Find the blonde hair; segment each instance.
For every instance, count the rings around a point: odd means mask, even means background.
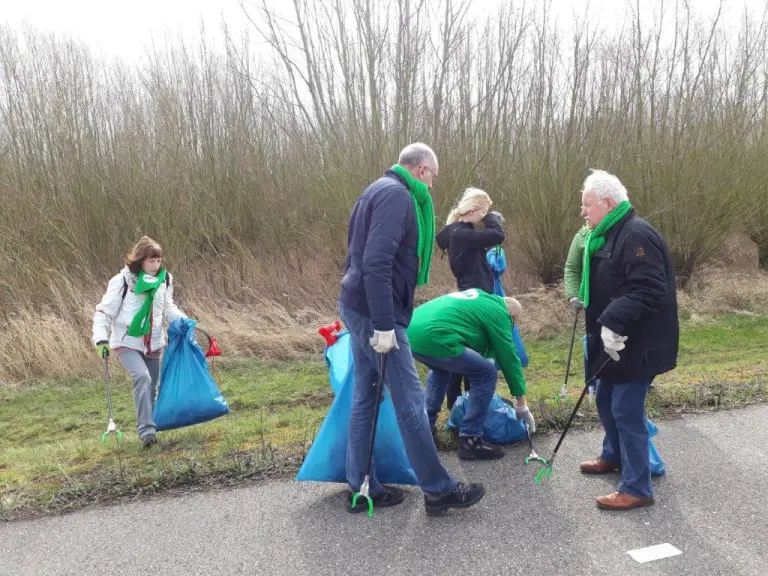
[[[519,319],[522,312],[522,307],[518,300],[514,298],[510,297],[504,297],[508,309],[510,314],[516,321]]]
[[[148,258],[162,258],[163,252],[161,245],[151,238],[147,236],[142,236],[127,255],[125,261],[130,271],[136,274],[141,270],[143,262]]]
[[[493,203],[486,192],[478,188],[467,188],[463,194],[456,207],[452,209],[447,218],[447,225],[456,221],[462,216],[474,210],[483,208],[486,204],[489,208]]]

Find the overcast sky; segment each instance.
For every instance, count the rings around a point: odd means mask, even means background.
[[[200,39],[200,23],[204,23],[210,41],[221,46],[224,42],[220,31],[222,20],[226,21],[235,36],[249,26],[237,0],[0,0],[0,22],[19,30],[24,21],[41,31],[51,31],[60,36],[68,35],[83,42],[95,51],[107,57],[118,57],[130,63],[141,63],[145,49],[152,41],[161,42],[166,34],[194,42]],[[573,12],[583,15],[586,5],[590,6],[590,18],[606,25],[623,20],[626,4],[620,0],[552,0],[552,4],[564,26],[571,22]],[[766,0],[731,0],[726,10],[727,23],[736,25],[744,4],[761,14]],[[473,15],[480,18],[496,12],[499,5],[513,0],[474,0]],[[719,0],[690,0],[694,9],[705,15],[713,15]],[[640,0],[641,9],[647,13],[658,8],[661,0]],[[270,5],[283,9],[290,6],[289,0],[267,0]],[[527,0],[527,5],[544,0]],[[667,0],[669,6],[674,0]]]

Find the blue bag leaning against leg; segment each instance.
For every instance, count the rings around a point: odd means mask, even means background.
[[[326,348],[324,356],[329,370],[330,384],[334,394],[334,399],[326,417],[306,456],[296,477],[297,481],[346,482],[346,460],[349,420],[354,384],[354,363],[351,350],[351,338],[348,330],[338,333],[338,340]],[[389,391],[385,390],[378,418],[374,452],[377,479],[380,483],[414,485],[418,483],[412,466],[408,458],[398,426],[393,404]]]
[[[196,320],[181,318],[171,323],[168,329],[168,343],[163,357],[160,388],[152,416],[158,431],[175,429],[208,421],[229,413],[229,408],[227,403],[210,374],[203,350],[195,340]]]
[[[662,476],[666,473],[665,465],[658,452],[655,446],[652,438],[658,434],[658,429],[654,423],[650,419],[646,418],[646,428],[649,434],[649,457],[651,476]],[[587,353],[586,340],[586,334],[583,340],[583,348],[585,367],[586,372]],[[590,396],[593,396],[594,392],[593,385],[590,388]]]

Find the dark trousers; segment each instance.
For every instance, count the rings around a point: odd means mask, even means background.
[[[450,411],[457,399],[462,393],[462,379],[464,382],[464,391],[466,392],[470,390],[470,380],[465,376],[458,373],[452,373],[450,379],[446,394],[447,406],[448,410]]]

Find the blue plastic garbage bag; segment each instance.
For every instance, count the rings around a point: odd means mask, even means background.
[[[501,277],[507,268],[507,264],[504,251],[501,246],[497,246],[487,251],[486,255],[486,259],[494,276],[494,289],[493,293],[499,295],[504,296],[505,294]]]
[[[168,342],[163,358],[160,388],[153,412],[153,419],[158,431],[175,429],[208,421],[229,413],[229,407],[210,374],[203,350],[194,339],[196,320],[181,318],[171,323],[168,329]]]
[[[498,393],[494,393],[490,403],[484,426],[483,437],[489,442],[496,444],[504,444],[526,439],[527,435],[523,421],[518,420],[515,410],[508,403],[504,401]],[[469,398],[470,391],[458,397],[451,411],[447,425],[449,429],[459,430],[463,421]]]
[[[657,435],[658,430],[653,422],[646,418],[646,426],[651,440],[649,440],[649,459],[651,472],[652,476],[661,476],[665,474],[665,465],[658,452],[653,442],[652,438]]]
[[[512,330],[513,342],[515,346],[517,354],[523,368],[527,367],[529,363],[529,359],[524,345],[521,336],[519,326],[515,323]]]
[[[501,280],[501,276],[507,268],[507,265],[504,252],[500,245],[489,250],[486,254],[486,259],[494,276],[494,289],[493,294],[501,296],[505,296],[505,291]],[[521,337],[519,326],[515,323],[513,326],[513,340],[517,354],[524,368],[528,366],[529,361],[527,353]]]
[[[346,457],[349,420],[354,384],[354,364],[351,352],[351,340],[348,331],[343,331],[336,342],[325,350],[325,360],[329,367],[330,382],[335,395],[334,401],[296,477],[300,481],[339,482],[346,483]],[[385,389],[384,397],[379,412],[374,450],[374,463],[376,476],[379,483],[416,485],[418,482],[404,447],[389,391]]]
[[[529,359],[524,345],[521,337],[519,328],[517,324],[513,324],[512,335],[513,343],[515,347],[517,354],[523,368],[527,367],[529,363]],[[496,365],[497,369],[499,369],[498,364],[493,358],[492,360]]]

